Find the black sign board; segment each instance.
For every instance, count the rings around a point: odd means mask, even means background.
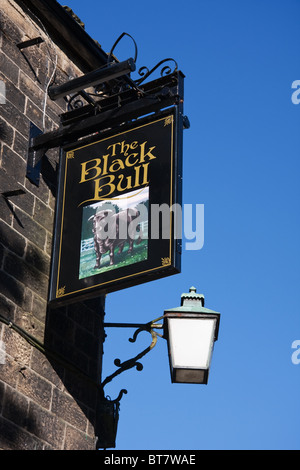
[[[176,106],[161,112],[95,135],[87,140],[80,141],[61,150],[60,170],[49,302],[61,304],[89,298],[180,272],[180,240],[174,226],[174,207],[181,205],[181,141],[182,125],[178,123],[178,110]]]

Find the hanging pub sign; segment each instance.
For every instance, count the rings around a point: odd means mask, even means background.
[[[176,106],[156,114],[93,136],[93,140],[86,141],[82,140],[61,150],[60,170],[49,301],[53,303],[62,304],[97,296],[110,292],[180,272],[180,228],[177,234],[174,218],[174,207],[181,207],[181,138],[182,126],[178,126],[178,112]]]

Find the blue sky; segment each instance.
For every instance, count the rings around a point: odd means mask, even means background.
[[[300,338],[299,304],[300,256],[299,189],[300,106],[292,103],[292,81],[300,80],[299,39],[300,2],[295,0],[188,0],[184,3],[179,1],[153,0],[149,3],[115,1],[109,4],[92,0],[68,0],[68,4],[86,25],[86,30],[108,52],[119,35],[124,31],[133,36],[138,46],[137,68],[145,65],[150,68],[163,58],[174,57],[185,76],[185,112],[191,123],[190,129],[184,131],[183,203],[188,204],[204,204],[204,247],[200,250],[183,252],[181,274],[107,295],[106,322],[147,322],[160,316],[166,308],[180,306],[180,295],[194,285],[205,297],[207,307],[221,312],[219,339],[215,345],[208,386],[171,384],[165,340],[159,338],[158,345],[143,359],[144,371],[131,370],[122,374],[104,389],[113,400],[123,387],[129,391],[121,400],[116,449],[120,450],[276,449],[299,449],[300,365],[292,362],[292,343]],[[134,345],[128,342],[130,330],[108,329],[104,349],[104,377],[115,371],[114,358],[129,359],[149,344],[149,337],[145,332]],[[135,54],[130,38],[125,38],[114,52],[121,61]],[[131,78],[138,78],[136,71]]]

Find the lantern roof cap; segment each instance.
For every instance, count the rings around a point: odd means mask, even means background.
[[[196,288],[192,286],[189,290],[189,293],[183,293],[181,296],[181,306],[179,307],[169,309],[165,310],[164,314],[172,314],[170,313],[181,314],[187,313],[194,314],[192,313],[199,314],[215,314],[219,315],[219,312],[209,309],[204,307],[204,294],[196,294]]]
[[[181,298],[181,306],[183,306],[185,302],[185,300],[192,299],[201,302],[202,306],[204,306],[205,299],[203,294],[198,294],[196,293],[197,289],[193,286],[189,288],[189,293],[182,293]]]

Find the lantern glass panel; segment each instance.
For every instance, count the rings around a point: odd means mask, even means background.
[[[168,318],[169,344],[171,359],[171,365],[173,369],[209,369],[215,336],[216,319],[208,318]]]

